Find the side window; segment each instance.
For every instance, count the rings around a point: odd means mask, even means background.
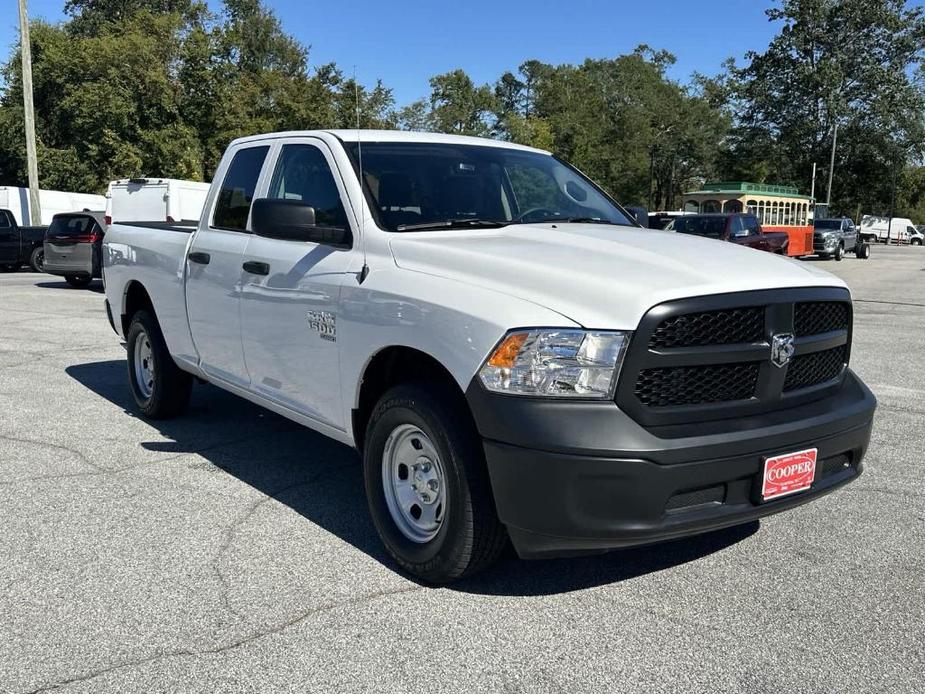
[[[747,231],[750,236],[756,236],[760,235],[760,230],[758,221],[756,217],[752,216],[748,216],[744,218],[744,224]]]
[[[742,217],[737,216],[733,217],[731,227],[731,232],[733,236],[743,236],[745,231]]]
[[[317,146],[301,144],[284,145],[280,153],[268,193],[269,198],[301,201],[314,208],[317,226],[344,228],[348,226],[346,213],[332,172],[321,150]]]
[[[11,214],[5,210],[0,212],[0,228],[10,228],[12,225],[10,218]]]
[[[242,149],[235,154],[222,183],[213,215],[212,227],[240,231],[245,231],[250,208],[259,176],[265,159],[269,150],[269,145]]]

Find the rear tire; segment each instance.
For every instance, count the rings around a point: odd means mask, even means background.
[[[44,271],[44,250],[41,246],[33,250],[30,256],[29,265],[34,272],[43,273]]]
[[[169,352],[156,319],[146,311],[139,311],[133,316],[127,335],[127,360],[129,383],[136,403],[143,414],[151,419],[164,419],[176,416],[186,408],[191,394],[192,376],[177,367]]]
[[[861,243],[856,247],[855,252],[857,258],[867,260],[870,256],[870,245],[867,243]]]
[[[506,531],[497,516],[481,442],[463,402],[450,388],[421,383],[399,385],[386,392],[375,406],[367,427],[363,457],[365,489],[373,523],[388,552],[402,568],[426,582],[441,584],[474,574],[492,564],[508,544]]]
[[[91,278],[84,276],[69,275],[65,275],[64,280],[71,286],[77,288],[83,288],[88,286],[91,282]]]

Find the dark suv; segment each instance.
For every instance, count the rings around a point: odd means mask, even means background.
[[[833,258],[837,261],[841,260],[845,252],[855,252],[858,257],[862,257],[858,250],[858,232],[852,220],[848,218],[832,218],[814,220],[813,249],[814,253],[821,258]]]
[[[700,214],[688,215],[676,218],[667,226],[666,230],[720,240],[728,241],[760,250],[786,255],[789,236],[783,232],[763,232],[760,223],[755,215],[744,213],[732,214]]]

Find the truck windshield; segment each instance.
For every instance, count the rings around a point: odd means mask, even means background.
[[[674,231],[681,233],[689,234],[716,239],[722,238],[725,229],[726,221],[725,217],[717,216],[719,217],[680,217],[674,220],[672,224]]]
[[[593,183],[575,170],[547,154],[501,147],[445,143],[405,142],[362,143],[362,165],[364,178],[383,225],[389,231],[410,231],[430,229],[496,227],[514,224],[549,222],[573,222],[632,225],[628,215]],[[344,143],[356,163],[360,157],[358,144]]]
[[[831,230],[836,230],[840,229],[842,224],[841,220],[816,220],[814,223],[814,229]]]

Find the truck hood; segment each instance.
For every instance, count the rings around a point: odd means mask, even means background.
[[[396,264],[402,268],[480,286],[544,306],[588,328],[634,329],[645,312],[654,305],[673,299],[753,290],[815,286],[846,287],[841,280],[806,263],[720,241],[654,230],[590,224],[514,225],[495,230],[458,230],[397,234],[389,241]]]

